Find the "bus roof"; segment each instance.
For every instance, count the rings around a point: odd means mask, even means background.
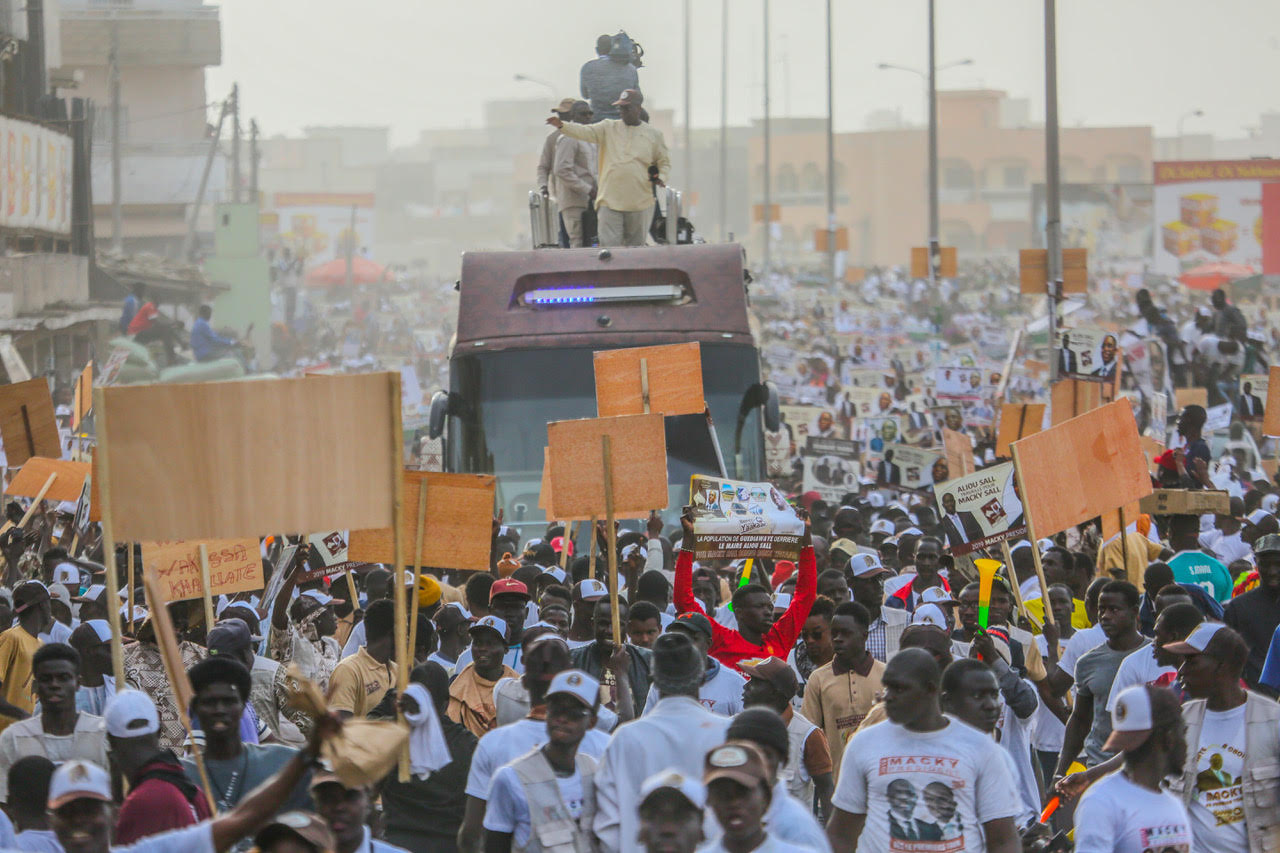
[[[747,310],[742,248],[737,244],[702,244],[610,249],[606,260],[599,249],[544,250],[505,252],[468,252],[463,255],[455,352],[541,348],[549,345],[605,348],[694,341],[753,344]],[[527,303],[530,292],[599,293],[611,288],[677,285],[684,296],[675,301]]]

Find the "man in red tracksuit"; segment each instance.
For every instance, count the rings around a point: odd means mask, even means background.
[[[785,660],[794,646],[816,597],[816,565],[808,516],[802,513],[805,523],[798,563],[797,581],[790,606],[775,622],[772,618],[773,602],[767,587],[752,582],[733,591],[733,612],[738,624],[738,630],[729,629],[717,622],[710,613],[706,614],[714,631],[708,654],[719,662],[736,670],[738,662],[747,659],[774,657]],[[678,613],[703,612],[692,591],[693,544],[695,540],[691,509],[686,507],[682,516],[683,538],[675,569],[674,603]]]

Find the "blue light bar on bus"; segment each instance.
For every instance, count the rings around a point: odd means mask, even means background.
[[[542,288],[529,291],[520,296],[522,303],[527,306],[544,306],[620,302],[640,302],[673,301],[680,299],[685,293],[682,285],[635,285],[631,286],[599,287],[593,286]]]

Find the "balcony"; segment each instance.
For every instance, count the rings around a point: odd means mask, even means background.
[[[70,254],[26,254],[0,257],[0,320],[40,312],[51,306],[81,304],[88,300],[88,257]]]
[[[59,14],[61,31],[62,66],[102,67],[107,65],[113,26],[118,30],[120,65],[129,67],[150,66],[211,66],[221,64],[221,44],[219,9],[212,6],[171,3],[148,8],[125,2],[93,2],[86,5],[62,4]]]

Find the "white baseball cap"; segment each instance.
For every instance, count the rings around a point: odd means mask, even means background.
[[[73,601],[84,603],[96,603],[105,594],[106,590],[105,585],[99,584],[90,585],[80,596],[73,598]]]
[[[886,535],[893,535],[895,531],[895,526],[889,519],[878,519],[871,524],[870,531],[871,534],[875,534],[882,533]]]
[[[792,600],[792,595],[788,593],[776,593],[773,598],[774,608],[777,609],[785,609],[790,607]]]
[[[1253,511],[1246,516],[1246,521],[1253,526],[1257,526],[1270,514],[1266,509],[1258,508]]]
[[[631,543],[623,548],[620,555],[622,560],[626,560],[638,551],[639,555],[642,559],[647,557],[647,551],[643,546],[638,543]]]
[[[588,578],[579,582],[576,589],[578,598],[588,601],[600,599],[608,595],[608,590],[604,583],[597,579],[592,579]]]
[[[884,567],[878,555],[870,553],[860,552],[851,556],[847,565],[847,570],[857,578],[870,578],[885,575],[893,575],[892,571]]]
[[[102,643],[110,642],[112,635],[112,631],[109,622],[104,619],[91,619],[81,623],[91,626]]]
[[[69,606],[72,600],[70,593],[65,585],[56,581],[49,585],[49,592],[51,600],[59,600]]]
[[[704,809],[706,798],[705,788],[699,780],[687,776],[673,768],[669,768],[647,778],[642,784],[639,795],[641,809],[653,794],[664,791],[673,791],[685,799],[694,810],[700,811]]]
[[[911,624],[916,625],[931,625],[946,630],[948,629],[947,619],[941,608],[935,604],[920,604],[913,613]]]
[[[1280,504],[1280,494],[1270,493],[1263,496],[1261,502],[1261,508],[1270,512],[1274,512]]]
[[[594,709],[599,698],[600,685],[598,681],[585,672],[575,669],[570,669],[559,672],[554,676],[546,693],[547,698],[556,695],[566,695],[574,697],[587,707]]]
[[[1140,684],[1127,687],[1117,696],[1111,713],[1112,723],[1112,731],[1104,746],[1107,752],[1132,751],[1146,742],[1154,728],[1154,717],[1150,693],[1146,684]]]
[[[75,564],[68,562],[61,562],[55,566],[52,575],[52,582],[60,584],[72,584],[78,587],[80,582],[80,570]]]
[[[311,598],[316,601],[322,606],[333,604],[336,601],[333,597],[322,591],[317,589],[312,589],[301,592],[301,595]]]
[[[568,576],[562,568],[556,566],[544,569],[543,574],[552,576],[558,583],[563,584]]]
[[[112,802],[111,780],[108,771],[90,761],[74,760],[65,763],[56,769],[50,780],[47,807],[51,810],[56,810],[78,799],[91,799],[107,802]]]
[[[946,606],[957,605],[958,601],[948,592],[940,586],[934,586],[925,589],[921,594],[921,601],[926,604]]]
[[[126,689],[115,694],[108,701],[103,712],[108,734],[122,738],[132,738],[157,733],[159,729],[158,713],[154,703],[150,696],[138,690]]]
[[[1205,652],[1216,634],[1226,626],[1222,623],[1203,622],[1192,630],[1190,634],[1182,641],[1164,644],[1162,648],[1166,651],[1182,655],[1193,655]]]
[[[133,611],[133,619],[134,623],[146,621],[149,617],[149,612],[146,607],[135,603]],[[127,603],[122,605],[119,611],[122,619],[129,619],[129,611]]]
[[[495,631],[502,637],[505,643],[507,635],[507,625],[505,621],[497,616],[489,615],[479,620],[469,628],[469,632],[473,634],[478,630],[483,629],[487,629]]]

